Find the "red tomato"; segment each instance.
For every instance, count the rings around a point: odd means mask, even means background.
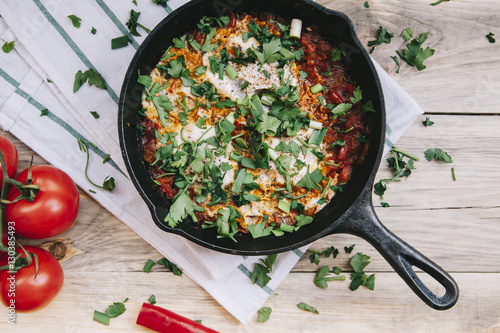
[[[6,168],[8,177],[13,178],[17,170],[18,164],[18,153],[16,148],[14,144],[10,140],[3,136],[0,136],[0,149],[2,153],[5,160]],[[3,173],[3,167],[0,162],[0,177],[0,186],[2,185]]]
[[[35,198],[32,202],[21,200],[15,203],[6,205],[5,211],[7,221],[14,221],[16,233],[27,238],[38,239],[50,237],[60,234],[70,228],[76,219],[79,205],[79,196],[77,188],[72,179],[64,172],[56,167],[45,165],[32,166],[32,176],[33,184],[39,185],[40,189]],[[28,175],[28,168],[18,175],[17,180],[21,182],[25,183]],[[12,200],[19,195],[19,191],[13,187],[9,194],[8,199]]]
[[[26,250],[37,255],[39,264],[38,273],[35,278],[36,267],[34,261],[28,266],[21,269],[16,274],[10,274],[8,270],[0,270],[0,299],[3,304],[8,307],[15,308],[15,312],[26,312],[39,310],[49,304],[59,293],[63,285],[64,277],[62,268],[58,261],[46,250],[32,246],[24,246]],[[0,262],[0,266],[6,265],[8,261],[8,257],[4,257]],[[16,253],[22,253],[22,249],[18,248]],[[24,253],[21,257],[25,257]]]

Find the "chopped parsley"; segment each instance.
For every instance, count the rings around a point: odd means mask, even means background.
[[[395,63],[397,67],[396,72],[398,75],[400,71],[400,64],[399,59],[395,56],[391,56],[391,60],[392,58]]]
[[[345,276],[329,276],[330,272],[328,266],[321,266],[323,267],[319,268],[315,276],[314,281],[315,285],[321,288],[327,288],[328,286],[328,282],[333,281],[343,281],[345,280]]]
[[[297,304],[297,307],[303,310],[311,312],[315,314],[319,314],[319,311],[314,307],[303,302],[299,302],[301,303]]]
[[[495,34],[491,32],[489,32],[486,36],[486,37],[490,43],[495,43],[496,41],[495,37],[494,39]]]
[[[88,81],[89,86],[95,85],[97,88],[106,89],[106,86],[104,80],[100,74],[93,69],[90,68],[84,72],[80,70],[75,74],[75,78],[74,82],[73,91],[74,92],[78,91],[83,84]]]
[[[409,154],[401,150],[394,146],[391,151],[393,157],[387,159],[390,167],[393,170],[394,174],[393,178],[386,179],[382,179],[374,185],[374,193],[382,197],[387,189],[387,184],[394,182],[399,182],[403,177],[408,178],[411,174],[414,169],[414,162],[419,160],[414,156]],[[404,158],[408,158],[408,162],[404,161]]]
[[[429,119],[431,118],[427,117],[426,118],[424,122],[423,120],[423,124],[426,128],[427,127],[434,125],[434,122]]]
[[[172,229],[180,222],[189,216],[193,219],[194,222],[198,221],[194,213],[196,209],[201,209],[193,203],[186,191],[180,191],[174,199],[174,200],[165,219],[165,220]]]
[[[271,272],[270,268],[259,263],[255,263],[254,265],[254,269],[250,278],[252,283],[262,287],[266,286],[271,280],[271,278],[268,274]]]
[[[355,244],[354,244],[350,246],[346,246],[345,245],[344,250],[347,254],[351,254],[354,248],[355,248]]]
[[[102,324],[107,325],[109,326],[110,320],[111,318],[115,318],[119,316],[125,312],[126,311],[125,304],[128,300],[128,298],[127,298],[122,302],[114,302],[111,306],[110,304],[104,313],[96,310],[94,312],[94,320]]]
[[[130,16],[128,21],[126,22],[126,26],[127,26],[129,30],[131,35],[137,36],[141,36],[137,30],[137,27],[141,27],[143,29],[148,33],[150,33],[150,29],[146,28],[143,24],[138,23],[138,19],[141,13],[137,12],[132,9],[130,12]]]
[[[6,53],[10,53],[15,47],[15,41],[10,41],[12,42],[5,42],[2,47],[3,52]]]
[[[434,149],[429,149],[424,152],[425,158],[429,161],[436,160],[440,160],[446,163],[451,163],[453,162],[451,156],[440,148],[432,148]]]
[[[71,21],[73,26],[77,28],[80,28],[81,24],[81,18],[78,17],[74,15],[69,15],[67,16]]]
[[[388,32],[387,29],[386,29],[381,26],[380,26],[377,32],[377,40],[368,42],[368,46],[371,47],[370,52],[371,53],[374,51],[375,47],[382,44],[383,43],[387,43],[388,45],[391,41],[391,40],[394,35],[393,34]]]
[[[404,40],[406,42],[410,41],[410,40],[413,36],[413,32],[411,28],[409,27],[402,31],[401,36]]]
[[[357,289],[362,285],[372,290],[374,289],[375,278],[375,274],[368,276],[364,273],[364,269],[370,262],[370,257],[360,252],[354,255],[350,260],[350,264],[354,271],[351,275],[350,280],[351,278],[351,283],[349,287],[353,291]]]
[[[270,316],[272,312],[272,308],[268,307],[262,307],[258,312],[258,317],[257,321],[260,323],[263,323],[269,320]]]
[[[396,51],[399,56],[406,62],[410,65],[416,67],[420,71],[426,68],[423,62],[434,54],[435,50],[428,47],[424,49],[421,45],[428,39],[428,33],[422,33],[419,38],[414,38],[408,45],[407,43],[407,48],[402,51]]]

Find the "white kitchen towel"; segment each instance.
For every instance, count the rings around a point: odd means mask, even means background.
[[[125,4],[123,0],[70,1],[64,0],[0,1],[0,43],[15,41],[16,49],[9,53],[0,52],[0,124],[4,130],[9,131],[49,162],[67,172],[81,188],[169,259],[178,264],[190,278],[207,290],[217,301],[241,322],[247,323],[294,266],[304,252],[304,248],[279,255],[270,283],[263,288],[252,284],[249,278],[255,264],[260,258],[227,255],[208,250],[175,235],[159,232],[143,202],[128,177],[121,155],[117,131],[117,110],[118,96],[125,72],[134,53],[147,33],[139,28],[142,37],[131,36],[126,26],[131,9],[141,13],[139,22],[151,29],[169,13],[183,4],[186,0],[171,0],[163,7],[146,0]],[[387,133],[386,150],[398,139],[422,111],[411,97],[382,69],[376,64],[383,88],[387,112]],[[116,179],[116,188],[111,192],[94,189],[85,178],[83,172],[86,156],[78,149],[77,138],[92,142],[89,175],[97,183],[109,175]],[[78,70],[86,71],[89,67],[97,71],[106,79],[107,89],[103,90],[85,85],[73,94],[74,75]],[[111,51],[110,39],[127,34],[132,42],[126,47]],[[67,15],[75,15],[81,18],[80,28],[75,28]],[[108,153],[112,157],[106,164],[100,163]],[[96,120],[89,111],[96,111],[100,116]]]

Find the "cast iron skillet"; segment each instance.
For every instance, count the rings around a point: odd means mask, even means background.
[[[381,224],[374,211],[371,196],[374,179],[381,160],[385,137],[385,108],[379,80],[371,61],[356,36],[351,22],[345,14],[327,9],[309,0],[194,0],[168,15],[147,37],[134,56],[126,74],[121,92],[118,121],[120,142],[123,156],[132,181],[149,208],[156,224],[164,231],[178,234],[196,243],[213,250],[238,255],[264,255],[292,250],[310,243],[324,236],[335,233],[350,233],[366,239],[377,249],[418,296],[431,307],[442,310],[452,307],[458,299],[458,288],[456,283],[444,270],[400,239]],[[173,38],[192,30],[202,16],[220,16],[231,12],[272,12],[282,17],[303,19],[305,25],[312,24],[319,27],[319,31],[345,51],[347,64],[353,76],[362,88],[364,99],[373,101],[376,111],[370,119],[370,148],[364,163],[355,169],[351,179],[343,192],[337,194],[332,202],[315,216],[313,223],[302,228],[297,232],[280,237],[271,236],[255,239],[248,235],[237,235],[237,244],[229,239],[217,239],[214,230],[203,230],[196,224],[186,220],[173,229],[162,223],[169,210],[169,204],[161,190],[153,183],[143,159],[141,142],[136,126],[141,105],[142,86],[137,83],[138,71],[145,75],[150,73]],[[413,265],[431,275],[447,290],[442,297],[436,296],[416,275]]]

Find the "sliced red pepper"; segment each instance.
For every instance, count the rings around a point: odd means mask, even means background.
[[[230,18],[229,25],[228,23],[228,28],[232,28],[236,27],[236,17],[235,13],[231,13]]]
[[[218,332],[194,321],[184,317],[166,309],[147,303],[143,303],[137,319],[136,324],[146,327],[157,332],[172,333],[218,333]]]

